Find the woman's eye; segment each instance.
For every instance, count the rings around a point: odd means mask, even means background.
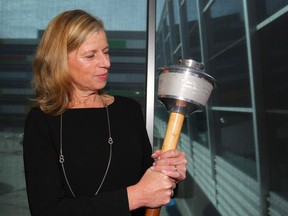
[[[93,58],[95,56],[93,55],[90,55],[86,56],[86,58]]]

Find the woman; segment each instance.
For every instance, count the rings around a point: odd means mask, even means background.
[[[159,150],[151,155],[151,148],[145,127],[140,105],[132,99],[104,94],[102,90],[106,84],[110,65],[109,48],[103,24],[100,20],[81,10],[66,11],[53,19],[48,26],[38,47],[33,63],[34,73],[33,84],[36,96],[35,101],[35,106],[27,116],[24,134],[24,155],[25,173],[29,205],[32,215],[70,215],[143,215],[146,207],[155,207],[167,204],[170,200],[177,182],[184,180],[186,176],[186,167],[187,161],[183,152],[176,150],[160,154]]]

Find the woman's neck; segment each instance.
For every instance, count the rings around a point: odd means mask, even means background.
[[[69,104],[69,108],[91,108],[96,107],[94,108],[104,107],[103,101],[99,92],[94,92],[96,93],[87,94],[75,93],[73,94],[71,102]]]
[[[74,94],[74,95],[70,103],[69,104],[69,108],[100,108],[110,104],[113,103],[114,99],[115,98],[106,94],[103,94],[99,92],[95,93],[93,93],[88,95],[84,95]]]

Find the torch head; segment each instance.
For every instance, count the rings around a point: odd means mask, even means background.
[[[158,69],[159,73],[158,94],[158,99],[164,104],[166,108],[169,112],[173,112],[180,113],[186,116],[198,111],[203,111],[210,95],[212,91],[216,86],[216,82],[214,78],[204,72],[204,68],[203,64],[202,64],[190,59],[185,59],[183,60],[179,60],[178,65],[174,65],[162,67]]]

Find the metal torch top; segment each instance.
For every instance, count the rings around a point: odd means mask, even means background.
[[[179,59],[177,65],[173,65],[160,67],[158,70],[159,74],[167,72],[180,73],[187,73],[191,75],[196,76],[203,78],[212,84],[215,89],[216,85],[216,80],[210,75],[204,72],[204,65],[194,60],[190,59]]]
[[[203,111],[207,101],[210,95],[212,90],[216,87],[216,82],[214,78],[204,72],[204,65],[198,62],[191,59],[184,59],[179,61],[177,65],[165,66],[158,69],[160,73],[158,87],[158,98],[166,107],[168,111],[181,113],[187,115],[197,111]]]

